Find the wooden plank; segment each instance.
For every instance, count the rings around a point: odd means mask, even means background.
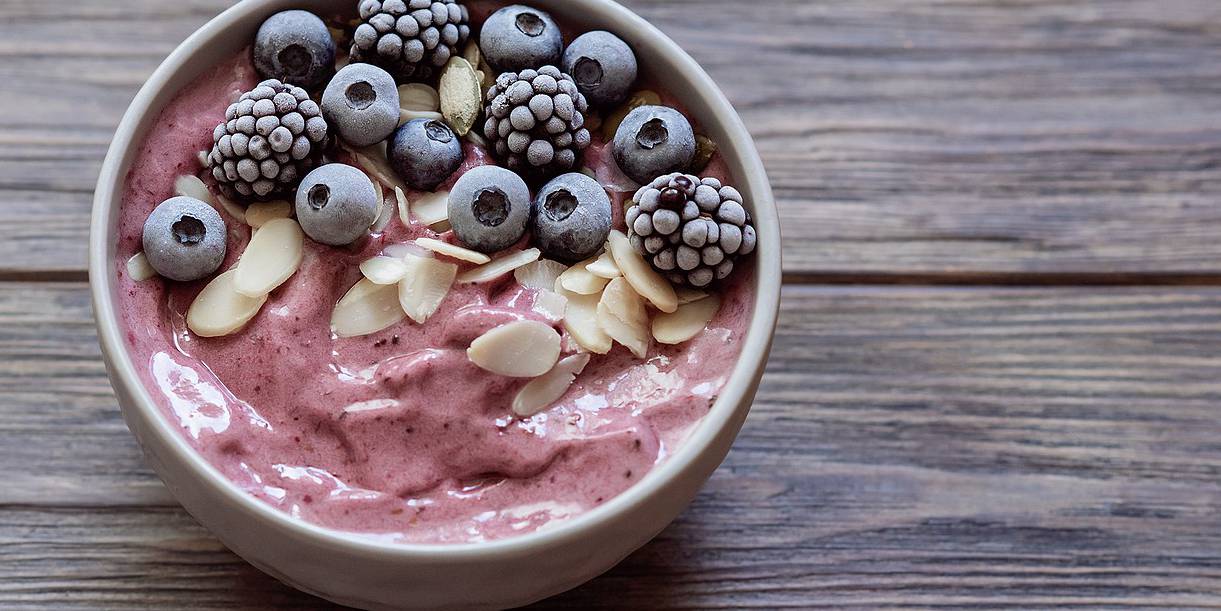
[[[679,521],[610,574],[544,607],[754,608],[910,605],[1042,608],[1058,606],[1217,606],[1221,587],[1221,354],[1221,289],[791,287],[785,292],[775,349],[754,410],[729,459]],[[0,284],[0,441],[10,485],[0,488],[0,607],[95,608],[235,607],[316,608],[318,603],[288,590],[241,563],[183,513],[146,468],[117,414],[94,346],[86,288],[79,284]]]
[[[1221,39],[1213,25],[1221,18],[1221,6],[1209,0],[1068,2],[892,0],[887,2],[776,0],[763,4],[707,0],[631,0],[628,4],[675,38],[705,65],[735,104],[758,141],[783,211],[787,272],[806,279],[889,278],[911,273],[942,279],[1049,274],[1217,274],[1221,230],[1221,121]],[[83,269],[90,193],[109,137],[129,99],[158,62],[193,29],[230,4],[225,0],[176,2],[85,0],[58,7],[34,0],[9,0],[0,14],[0,151],[0,277],[32,277],[35,272],[78,273]]]

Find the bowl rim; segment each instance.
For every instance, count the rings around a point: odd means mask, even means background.
[[[137,93],[118,126],[99,174],[92,207],[89,248],[90,289],[99,341],[109,361],[110,382],[132,400],[127,409],[137,409],[178,463],[231,504],[301,539],[359,555],[454,561],[491,557],[509,557],[567,543],[612,522],[617,516],[634,510],[672,484],[695,463],[720,434],[749,410],[757,383],[766,364],[778,316],[782,278],[779,219],[762,160],[747,129],[721,89],[695,60],[659,29],[614,0],[567,0],[565,4],[587,15],[585,19],[618,31],[635,30],[648,36],[656,52],[670,56],[702,92],[713,117],[730,138],[729,145],[720,147],[724,155],[731,151],[745,169],[738,186],[747,186],[753,204],[758,242],[756,253],[754,311],[737,360],[715,404],[678,448],[637,483],[601,505],[547,528],[501,539],[459,543],[388,542],[362,533],[333,529],[293,517],[240,489],[195,450],[162,412],[138,376],[123,337],[114,302],[115,258],[109,239],[111,209],[122,202],[111,194],[120,193],[129,169],[122,160],[135,145],[140,119],[161,109],[156,103],[171,79],[197,51],[233,24],[258,17],[281,0],[246,0],[227,9],[196,30],[163,61]]]

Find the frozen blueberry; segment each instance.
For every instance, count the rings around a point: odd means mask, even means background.
[[[360,63],[349,65],[340,70],[326,87],[322,97],[321,110],[327,121],[347,143],[359,147],[368,146],[385,140],[397,128],[400,116],[399,95],[394,79],[388,72],[371,64]]]
[[[468,247],[486,253],[500,251],[518,242],[524,234],[530,217],[531,205],[529,189],[521,177],[509,170],[496,166],[479,166],[468,171],[457,180],[450,192],[448,203],[449,220],[456,236]]]
[[[491,66],[501,72],[514,72],[546,65],[558,65],[563,45],[560,29],[550,15],[537,9],[522,5],[511,5],[503,8],[490,15],[481,28],[480,49]]]
[[[685,170],[690,166],[696,151],[696,143],[692,127],[686,118],[674,108],[646,105],[635,109],[623,120],[615,135],[613,143],[613,155],[621,170],[638,183],[645,184],[662,175]]]
[[[144,225],[142,239],[145,255],[154,270],[163,277],[178,281],[192,281],[201,279],[215,272],[224,260],[227,247],[226,226],[218,212],[211,206],[199,200],[188,197],[174,197],[163,202],[150,214]]]
[[[391,165],[400,177],[413,189],[431,191],[455,172],[465,159],[460,140],[445,123],[432,119],[415,119],[404,124],[395,131],[389,143],[388,154]]]
[[[597,107],[608,107],[617,105],[625,100],[637,77],[637,60],[631,48],[621,39],[607,31],[592,31],[578,37],[568,46],[563,55],[562,68],[564,72],[573,76],[580,92],[585,95],[590,105]]]
[[[339,246],[350,244],[365,234],[378,217],[380,206],[374,185],[364,172],[352,166],[336,163],[322,166],[309,173],[303,180],[297,191],[295,205],[297,218],[304,232],[315,241],[328,245]]]
[[[607,193],[597,181],[582,173],[569,173],[557,177],[549,182],[538,192],[533,204],[533,234],[540,248],[546,256],[568,262],[573,262],[590,257],[603,247],[611,228],[612,220],[611,202]]]
[[[256,70],[265,79],[273,79],[310,89],[320,87],[334,71],[336,46],[325,23],[318,17],[308,11],[298,10],[289,10],[275,14],[263,23],[257,32],[253,49],[253,57]]]

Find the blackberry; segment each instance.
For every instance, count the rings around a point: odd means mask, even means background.
[[[723,186],[717,178],[700,178],[680,172],[659,177],[637,191],[625,217],[630,241],[635,249],[645,257],[653,267],[675,283],[699,288],[728,277],[739,257],[750,254],[756,247],[756,234],[740,193],[731,186]]]
[[[540,181],[573,169],[590,141],[590,134],[584,125],[588,104],[572,77],[554,66],[549,65],[536,69],[502,73],[487,93],[483,133],[490,143],[493,154],[510,169],[533,181]]]
[[[376,64],[389,72],[400,82],[429,80],[454,56],[459,55],[470,34],[469,12],[466,6],[456,0],[363,0],[358,7],[362,23],[355,29],[350,53],[351,61]]]
[[[263,199],[292,192],[303,176],[316,166],[328,137],[328,126],[317,103],[311,100],[304,89],[273,79],[264,81],[251,91],[245,93],[227,109],[225,121],[214,129],[214,145],[208,157],[210,170],[224,194],[235,199],[248,198]]]

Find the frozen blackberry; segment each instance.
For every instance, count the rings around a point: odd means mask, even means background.
[[[588,104],[572,77],[553,65],[501,74],[487,93],[486,120],[483,131],[496,158],[528,180],[537,182],[573,169],[590,143],[590,134],[584,125]]]
[[[468,7],[456,0],[362,0],[359,5],[359,13],[362,23],[355,29],[350,53],[352,61],[376,64],[391,73],[399,82],[424,81],[432,79],[451,57],[459,55],[470,34]]]
[[[274,79],[261,82],[255,89],[244,94],[227,109],[225,120],[214,129],[214,146],[208,157],[210,171],[224,194],[235,199],[266,199],[293,192],[302,177],[316,166],[328,137],[328,126],[317,103],[311,100],[304,89]]]
[[[625,217],[630,241],[652,266],[676,284],[703,287],[729,276],[737,259],[754,251],[756,244],[756,234],[740,193],[733,187],[724,185],[716,178],[701,178],[681,173],[674,173],[659,177],[637,191]]]

